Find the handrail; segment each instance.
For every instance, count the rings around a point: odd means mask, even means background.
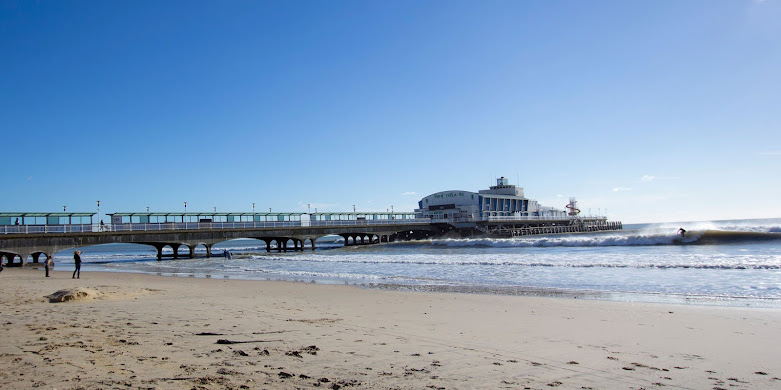
[[[476,218],[473,220],[484,221],[522,221],[533,220],[531,221],[540,220],[571,220],[575,219],[590,220],[605,220],[608,218],[605,216],[582,216],[578,217],[564,216],[487,216],[480,218]]]
[[[72,224],[68,225],[8,225],[0,226],[0,234],[19,234],[64,233],[72,233],[93,232],[94,230],[92,224]]]

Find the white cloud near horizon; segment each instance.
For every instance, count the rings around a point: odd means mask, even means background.
[[[656,178],[655,176],[649,175],[646,174],[641,177],[641,181],[644,182],[649,182],[655,180]]]
[[[625,192],[633,190],[631,188],[623,187],[616,187],[611,190],[614,192]]]
[[[405,192],[400,195],[405,196],[416,195],[417,193],[413,191],[407,191],[409,192]]]

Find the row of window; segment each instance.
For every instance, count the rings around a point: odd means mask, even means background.
[[[27,216],[25,217],[0,217],[0,225],[68,225],[87,224],[91,224],[92,220],[90,216],[79,217],[75,216],[69,217],[44,217],[46,216],[32,217]]]
[[[522,211],[526,211],[528,208],[528,200],[517,200],[511,199],[495,198],[483,197],[481,200],[481,208],[485,211],[509,211],[513,212]]]
[[[210,215],[206,216],[192,215],[182,216],[184,215],[152,216],[141,215],[137,216],[122,216],[120,221],[114,223],[154,224],[156,223],[211,222],[253,222],[253,216],[249,215]],[[301,221],[301,215],[293,215],[281,214],[279,215],[258,215],[254,216],[254,222],[274,222]],[[358,216],[357,219],[385,220],[392,219],[413,219],[415,215],[402,215],[368,214],[364,216]],[[357,218],[353,215],[313,215],[311,220],[320,221],[343,220],[354,220]]]
[[[253,215],[230,215],[212,216],[186,215],[152,216],[140,215],[138,216],[124,216],[114,219],[114,223],[133,223],[140,224],[196,222],[253,222]],[[25,217],[0,217],[0,225],[68,225],[93,224],[91,216],[72,216],[68,217],[44,216],[33,217],[27,216]],[[254,216],[254,222],[268,222],[301,221],[301,215],[258,215]],[[384,220],[393,219],[413,219],[415,215],[400,215],[369,214],[357,217],[359,219]],[[355,220],[356,215],[313,215],[312,220],[320,221],[343,220]]]

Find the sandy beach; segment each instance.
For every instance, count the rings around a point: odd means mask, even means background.
[[[440,389],[501,388],[524,389],[640,389],[663,388],[706,389],[781,389],[781,348],[781,311],[773,309],[646,304],[576,299],[366,290],[355,287],[284,282],[164,277],[143,274],[84,272],[80,279],[71,279],[71,271],[59,269],[46,279],[42,270],[7,268],[0,275],[0,319],[0,388],[97,389],[235,389],[273,388]]]

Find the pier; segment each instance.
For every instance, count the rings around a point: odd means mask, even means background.
[[[609,221],[604,217],[502,216],[470,217],[423,217],[414,213],[362,213],[358,212],[314,213],[108,213],[111,223],[96,222],[94,213],[0,213],[0,259],[10,266],[20,266],[29,262],[36,263],[48,256],[64,250],[111,243],[131,243],[156,247],[158,259],[187,257],[192,258],[197,247],[205,248],[206,256],[211,258],[213,244],[236,239],[256,239],[264,242],[268,252],[316,250],[316,239],[327,236],[341,236],[345,246],[378,244],[396,241],[440,237],[452,238],[486,236],[499,237],[513,237],[537,234],[587,232],[622,229],[621,223]],[[190,252],[180,256],[181,247],[186,247]]]

